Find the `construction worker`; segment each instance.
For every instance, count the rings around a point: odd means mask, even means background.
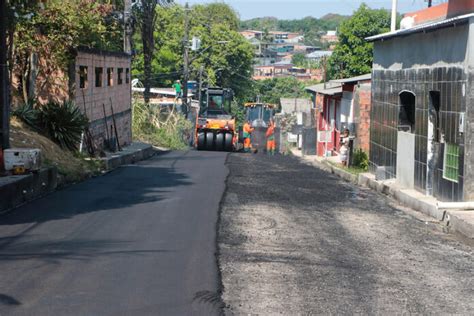
[[[272,155],[276,154],[275,153],[276,147],[275,135],[274,132],[274,128],[275,128],[273,120],[270,120],[266,133],[267,143],[267,154]]]
[[[244,146],[244,152],[251,152],[252,147],[251,140],[251,134],[254,130],[255,129],[251,127],[250,123],[251,122],[247,120],[243,126],[243,130]]]

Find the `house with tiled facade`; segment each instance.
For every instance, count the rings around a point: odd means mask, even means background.
[[[396,179],[400,185],[446,201],[466,201],[474,199],[474,92],[473,88],[474,46],[474,0],[452,0],[446,3],[410,14],[415,24],[408,28],[367,38],[374,43],[374,59],[372,77],[372,96],[370,162],[370,170],[381,179]]]

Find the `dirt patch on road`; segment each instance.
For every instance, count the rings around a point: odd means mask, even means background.
[[[352,186],[329,174],[301,163],[294,157],[232,154],[228,161],[230,172],[227,192],[223,200],[219,234],[219,260],[224,288],[223,297],[228,314],[322,314],[449,313],[467,314],[474,309],[474,285],[472,279],[474,268],[474,250],[450,235],[444,235],[436,224],[420,221],[391,206],[392,201],[371,191]]]

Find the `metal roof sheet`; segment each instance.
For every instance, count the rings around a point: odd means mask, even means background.
[[[411,28],[398,30],[397,31],[385,33],[365,38],[367,41],[371,42],[383,40],[396,37],[409,35],[411,34],[423,32],[447,27],[455,25],[458,23],[463,23],[468,22],[469,18],[474,17],[474,13],[462,15],[437,22],[427,23],[415,26]]]

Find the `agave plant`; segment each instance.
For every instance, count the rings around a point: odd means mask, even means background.
[[[35,102],[34,100],[30,100],[27,102],[22,104],[14,109],[11,114],[24,122],[31,127],[35,129],[37,129],[38,117],[39,111],[34,107]]]
[[[88,119],[84,116],[72,101],[66,101],[62,103],[50,102],[40,108],[38,118],[38,124],[46,135],[62,147],[72,151],[76,150],[81,140],[81,135],[88,123]]]

